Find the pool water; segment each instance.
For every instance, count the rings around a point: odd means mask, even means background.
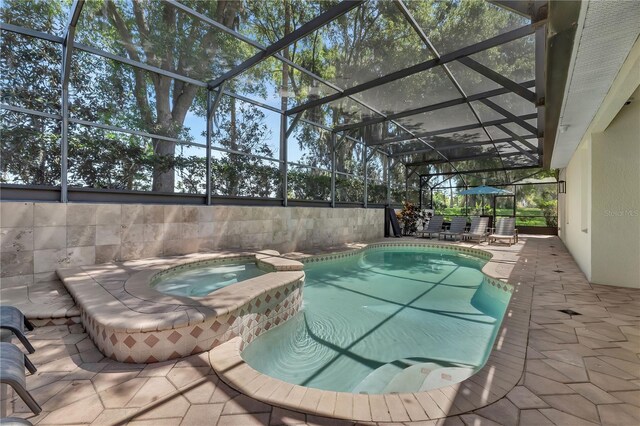
[[[493,287],[485,281],[481,269],[486,261],[449,251],[412,247],[394,247],[368,250],[350,258],[314,263],[305,265],[304,301],[302,310],[290,320],[258,337],[241,352],[245,361],[260,372],[291,383],[327,390],[362,393],[412,392],[440,387],[462,381],[481,368],[487,359],[511,293]]]
[[[161,277],[151,285],[156,290],[165,293],[179,296],[198,297],[205,296],[219,289],[235,283],[259,276],[266,273],[259,268],[254,262],[240,262],[236,263],[230,263],[201,264],[175,272],[171,272]]]

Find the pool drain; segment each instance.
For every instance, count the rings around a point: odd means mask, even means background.
[[[570,309],[562,309],[557,311],[570,315],[583,315],[579,313]]]

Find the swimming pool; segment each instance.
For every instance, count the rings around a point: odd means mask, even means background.
[[[183,266],[176,270],[170,270],[164,273],[152,282],[151,286],[156,290],[164,293],[178,296],[199,297],[205,296],[219,289],[235,283],[256,277],[268,273],[258,267],[254,261],[231,261],[223,263],[217,262],[196,264]]]
[[[399,246],[368,249],[356,255],[342,259],[305,264],[304,302],[302,310],[289,321],[259,336],[244,349],[242,356],[247,363],[260,372],[287,382],[318,389],[369,394],[424,391],[460,382],[480,369],[487,359],[510,297],[510,292],[492,283],[481,271],[487,260],[444,249]]]

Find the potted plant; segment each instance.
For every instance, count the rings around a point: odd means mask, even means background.
[[[402,226],[403,231],[403,235],[412,235],[417,231],[418,221],[421,217],[421,213],[415,204],[408,202],[403,202],[403,209],[399,212],[397,214],[398,219]]]

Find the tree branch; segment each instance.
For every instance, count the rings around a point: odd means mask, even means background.
[[[133,67],[134,77],[135,83],[134,94],[139,110],[140,108],[141,118],[149,130],[153,124],[153,119],[147,96],[147,86],[144,71],[136,67]],[[141,61],[132,41],[132,37],[124,21],[120,15],[115,5],[112,1],[106,1],[107,10],[119,35],[123,39],[125,49],[132,60]]]
[[[148,62],[155,65],[158,63],[156,54],[153,50],[146,47],[151,43],[149,30],[146,25],[144,19],[144,14],[140,6],[140,2],[136,1],[133,1],[133,8],[135,20],[141,39],[141,45],[145,53]]]
[[[177,37],[176,24],[176,11],[174,7],[168,3],[163,3],[163,10],[162,15],[164,27],[164,31],[171,31],[174,37],[169,37],[173,46],[165,46],[166,56],[163,58],[161,68],[168,70],[174,70],[173,61],[173,53],[175,46],[175,42]]]

